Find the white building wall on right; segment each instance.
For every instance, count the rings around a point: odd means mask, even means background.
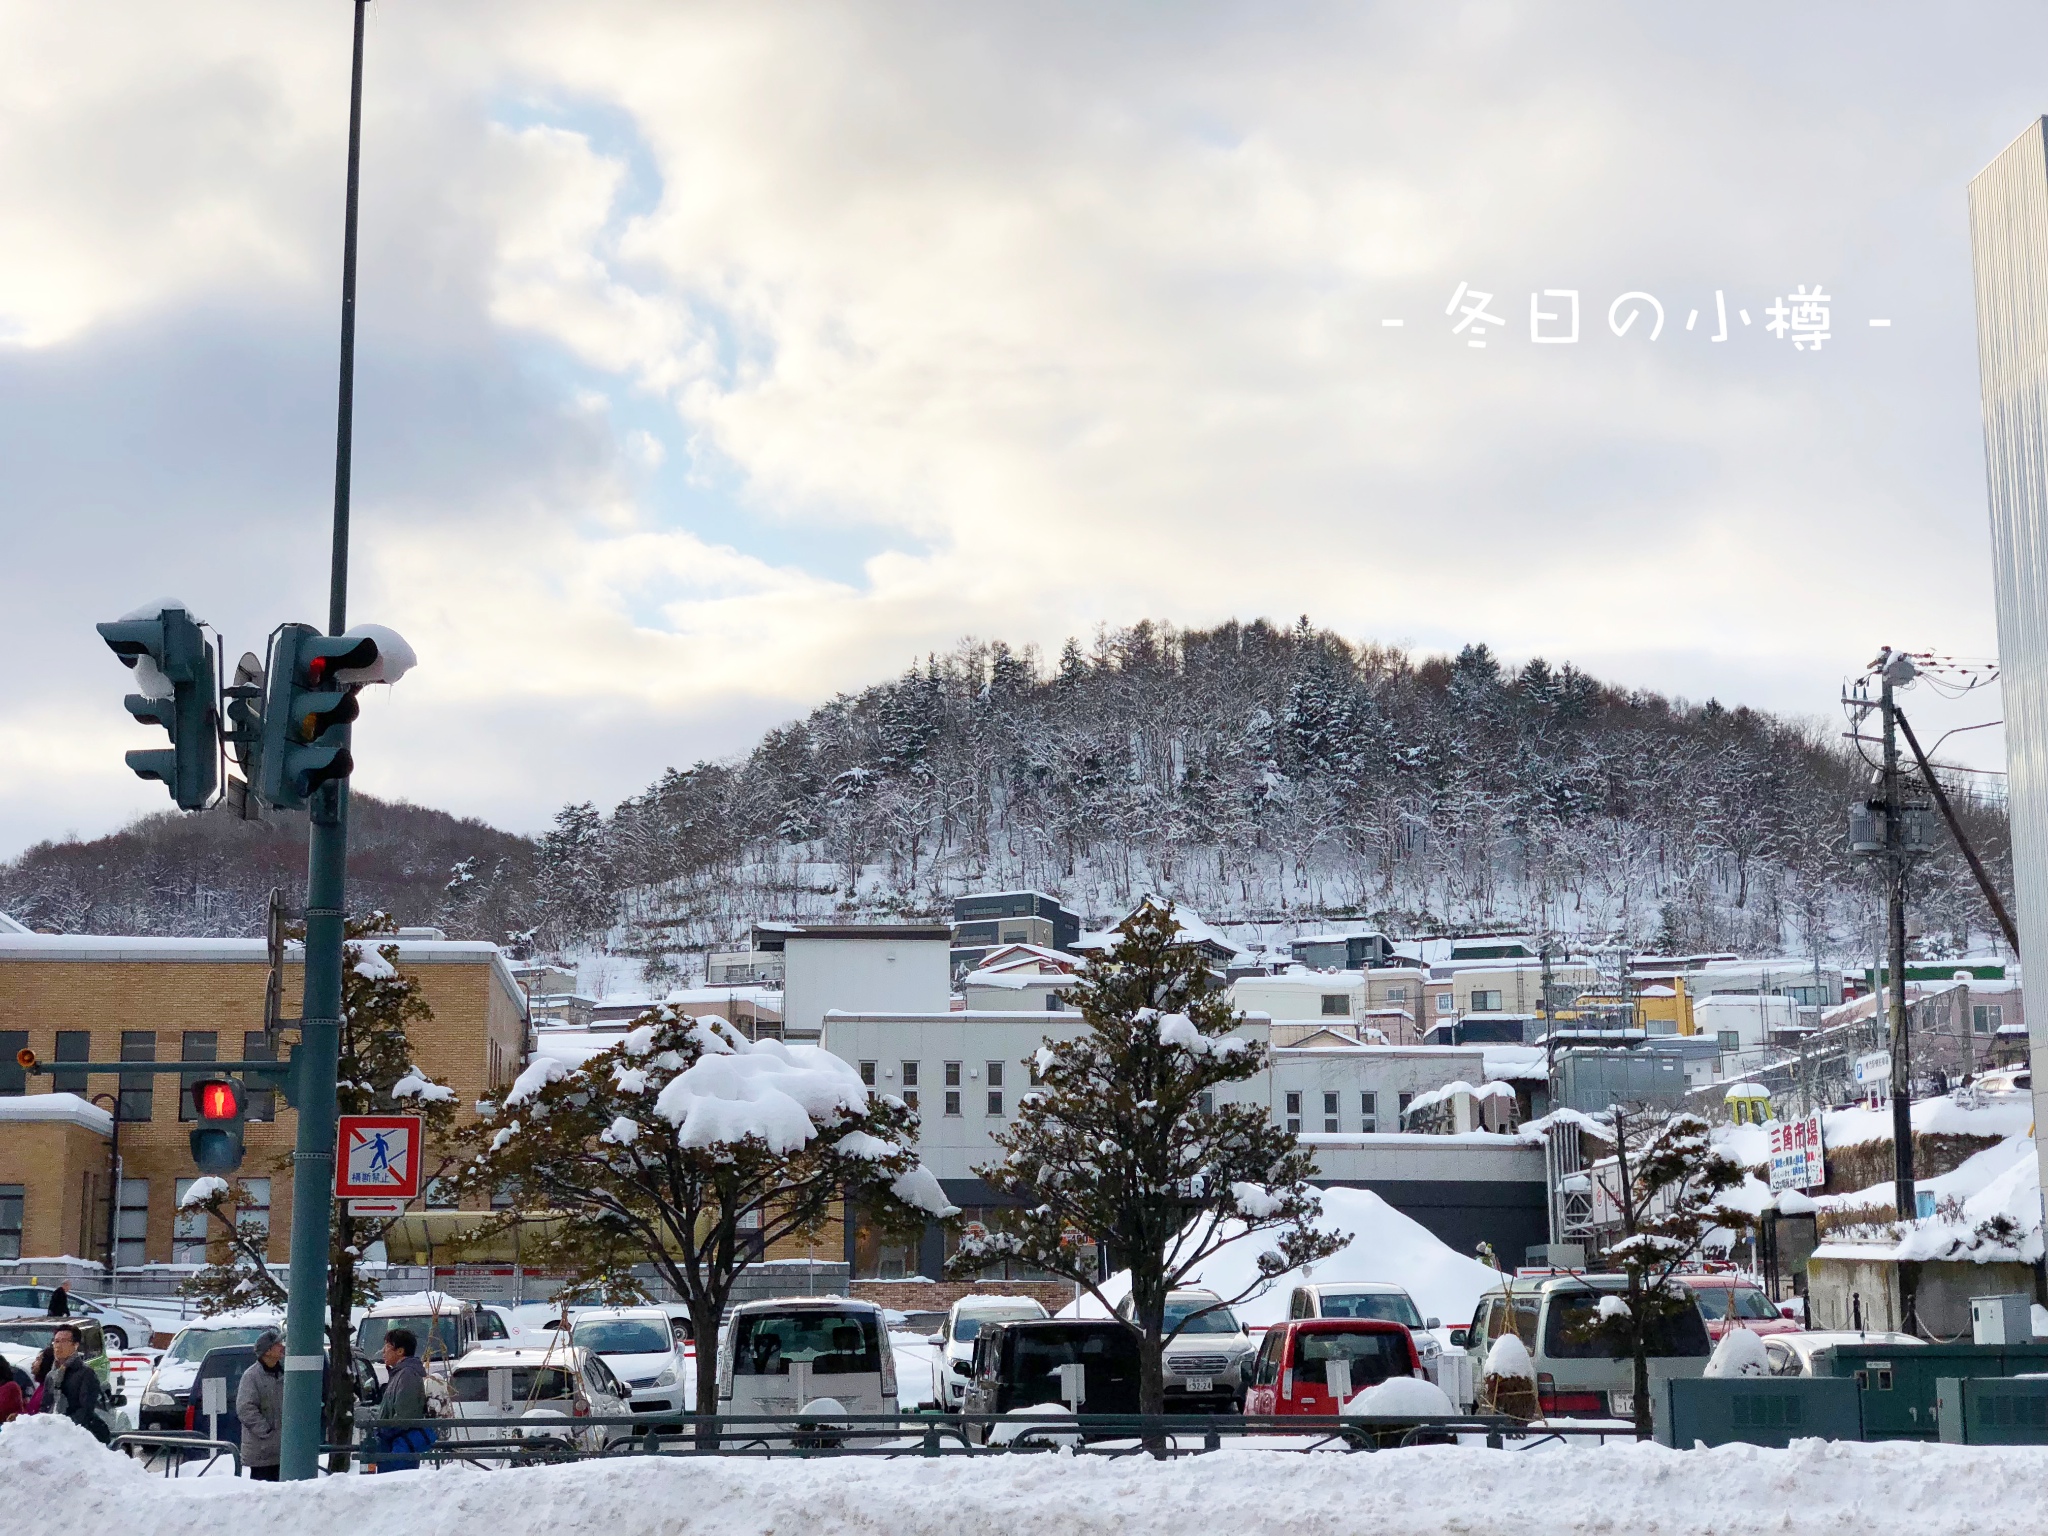
[[[1969,186],[1969,204],[2007,761],[2016,909],[2023,963],[2030,974],[2048,974],[2048,119],[2038,119],[2007,147]],[[2038,1059],[2048,1038],[2048,1009],[2030,1023],[2029,1056]],[[2035,1072],[2034,1097],[2037,1117],[2048,1114],[2048,1087]],[[2040,1138],[2037,1154],[2048,1186],[2048,1138]]]

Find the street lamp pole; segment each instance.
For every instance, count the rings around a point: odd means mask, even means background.
[[[112,1122],[110,1157],[110,1176],[106,1230],[106,1252],[105,1263],[107,1288],[110,1299],[118,1295],[117,1267],[118,1221],[121,1174],[119,1147],[120,1128],[122,1121],[119,1092],[91,1095],[90,1103],[98,1104],[108,1100]]]

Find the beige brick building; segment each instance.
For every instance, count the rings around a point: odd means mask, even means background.
[[[96,1120],[84,1102],[73,1102],[67,1115],[36,1115],[25,1103],[0,1110],[0,1259],[71,1256],[103,1262],[106,1224],[108,1109],[120,1098],[122,1179],[118,1220],[120,1264],[203,1261],[204,1222],[177,1216],[178,1197],[197,1172],[189,1157],[190,1121],[182,1075],[63,1074],[63,1061],[191,1060],[201,1075],[206,1061],[252,1059],[262,1055],[266,959],[263,941],[0,933],[0,1097],[63,1094],[100,1098]],[[500,951],[492,944],[409,937],[397,939],[399,970],[418,979],[433,1017],[410,1030],[418,1066],[436,1081],[453,1086],[466,1115],[477,1099],[508,1085],[523,1064],[527,1032],[525,999]],[[286,1257],[292,1199],[287,1155],[296,1133],[295,1116],[278,1095],[273,1105],[254,1095],[241,1177],[268,1198],[272,1258]],[[60,1074],[22,1077],[13,1058],[24,1045]],[[294,959],[283,977],[287,1013],[296,1013],[302,973]]]

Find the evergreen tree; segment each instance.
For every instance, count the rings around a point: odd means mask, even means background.
[[[1020,1098],[1016,1119],[993,1137],[1004,1157],[976,1170],[993,1189],[1020,1202],[1000,1211],[988,1236],[963,1242],[948,1267],[966,1275],[1007,1259],[1069,1279],[1109,1305],[1093,1254],[1075,1236],[1107,1249],[1130,1273],[1128,1325],[1141,1343],[1140,1408],[1145,1414],[1164,1411],[1163,1349],[1184,1326],[1165,1327],[1166,1298],[1227,1242],[1268,1233],[1273,1246],[1258,1259],[1259,1281],[1221,1304],[1238,1301],[1283,1272],[1336,1253],[1349,1237],[1316,1232],[1312,1157],[1256,1103],[1219,1102],[1221,1091],[1254,1078],[1266,1065],[1264,1047],[1234,1032],[1240,1021],[1168,908],[1148,900],[1119,927],[1116,948],[1089,965],[1073,994],[1088,1030],[1081,1038],[1047,1043],[1026,1063],[1034,1087]]]

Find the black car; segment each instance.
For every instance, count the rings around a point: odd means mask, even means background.
[[[231,1345],[214,1348],[204,1356],[190,1385],[184,1394],[183,1430],[203,1438],[215,1438],[240,1446],[242,1427],[235,1410],[235,1402],[241,1379],[256,1358],[253,1345]],[[211,1426],[216,1432],[209,1437],[209,1422],[205,1410],[205,1384],[215,1378],[223,1381],[222,1410]]]
[[[1140,1409],[1140,1362],[1138,1338],[1123,1323],[1109,1320],[1027,1319],[986,1324],[975,1341],[970,1376],[963,1390],[963,1411],[972,1414],[1003,1414],[1020,1407],[1063,1405],[1061,1366],[1080,1364],[1083,1368],[1082,1414],[1136,1414]]]

